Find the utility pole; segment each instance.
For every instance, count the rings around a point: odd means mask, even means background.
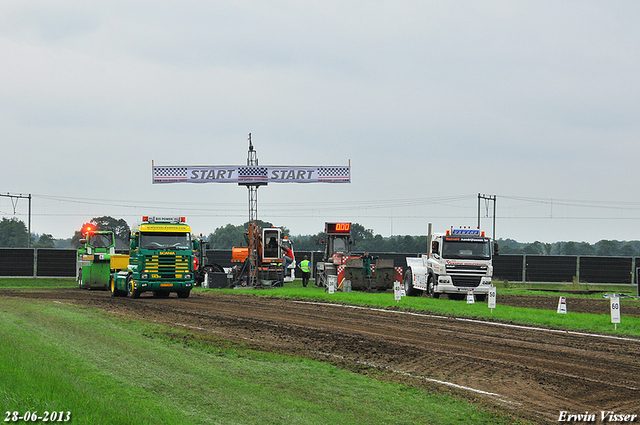
[[[31,194],[28,194],[28,196],[21,195],[13,195],[8,193],[6,194],[0,194],[3,197],[7,197],[11,198],[11,200],[13,207],[13,212],[15,216],[17,201],[20,199],[28,199],[28,232],[27,247],[29,247],[30,249],[31,235]],[[15,198],[15,203],[14,201]]]
[[[478,222],[477,226],[480,230],[481,199],[484,199],[486,202],[493,201],[493,234],[492,236],[494,243],[496,234],[495,230],[496,222],[496,195],[487,195],[478,193]]]

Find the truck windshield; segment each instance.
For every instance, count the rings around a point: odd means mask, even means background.
[[[108,247],[112,245],[112,234],[90,234],[87,240],[87,244],[93,247],[98,248],[104,248]]]
[[[348,250],[348,243],[346,238],[336,238],[334,239],[333,240],[332,247],[332,251],[331,255],[332,255],[339,252],[347,252]]]
[[[463,259],[486,260],[491,259],[490,240],[486,239],[445,238],[443,242],[443,258],[450,259]]]
[[[191,249],[191,240],[190,233],[169,233],[147,232],[141,232],[140,237],[140,247],[144,249],[150,249],[154,250],[159,249],[171,249],[184,250]]]

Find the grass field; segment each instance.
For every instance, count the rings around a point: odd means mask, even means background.
[[[77,287],[78,285],[76,279],[72,278],[0,278],[0,288],[32,288],[36,289],[43,288],[64,288]]]
[[[248,350],[242,346],[210,338],[200,337],[162,326],[114,317],[100,311],[65,304],[5,297],[0,299],[0,402],[4,420],[10,420],[14,413],[36,412],[41,416],[48,412],[70,412],[71,423],[88,424],[366,424],[374,423],[397,424],[429,423],[436,424],[464,423],[485,424],[506,424],[518,422],[451,397],[429,393],[423,390],[382,382],[337,368],[331,364]]]
[[[319,362],[249,350],[242,346],[210,338],[196,337],[186,332],[152,324],[117,318],[95,310],[58,303],[12,298],[0,298],[0,405],[5,419],[10,419],[13,412],[71,412],[74,423],[111,424],[157,423],[162,424],[246,424],[291,423],[295,424],[340,423],[517,423],[512,419],[453,398],[395,384],[382,382]],[[616,333],[608,315],[573,313],[561,316],[555,312],[499,305],[500,294],[558,297],[559,293],[531,293],[530,288],[498,288],[498,307],[491,312],[485,303],[468,304],[464,301],[407,296],[397,303],[391,293],[328,293],[312,285],[305,289],[296,281],[283,288],[260,290],[195,290],[264,296],[293,297],[374,307],[420,311],[444,315],[489,318],[505,321],[551,327],[640,336],[640,318],[623,317]],[[0,279],[0,288],[18,288],[28,291],[40,288],[64,288],[77,286],[74,279]],[[567,293],[568,297],[603,297],[599,295],[575,295]],[[640,303],[636,300],[624,299],[625,303]]]

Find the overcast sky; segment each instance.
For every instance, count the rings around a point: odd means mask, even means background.
[[[258,218],[288,227],[293,235],[322,232],[325,221],[355,221],[381,235],[425,235],[430,221],[437,232],[453,226],[477,226],[478,194],[496,196],[496,236],[526,242],[640,240],[640,4],[636,1],[267,1],[20,1],[0,2],[0,138],[0,194],[32,194],[32,232],[66,239],[93,217],[108,215],[135,223],[143,215],[185,215],[195,232],[207,234],[228,223],[239,225],[248,220],[248,189],[234,184],[152,184],[152,160],[157,165],[246,165],[249,132],[261,165],[351,166],[351,184],[271,184],[258,190]],[[0,216],[28,220],[28,200],[0,196]],[[492,234],[493,202],[481,200],[481,226]]]

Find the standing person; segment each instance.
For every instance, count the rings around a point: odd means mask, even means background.
[[[294,255],[292,250],[290,247],[284,246],[281,244],[280,246],[283,250],[284,254],[282,262],[283,266],[283,276],[287,276],[287,271],[288,265],[294,262]]]
[[[371,270],[371,260],[378,258],[378,256],[372,256],[367,252],[362,256],[361,257],[363,261],[363,273],[364,277],[369,277],[372,275]]]
[[[302,273],[302,281],[303,287],[307,287],[308,281],[309,283],[311,268],[310,262],[308,259],[307,255],[305,255],[303,260],[300,262],[299,267],[301,269]]]

